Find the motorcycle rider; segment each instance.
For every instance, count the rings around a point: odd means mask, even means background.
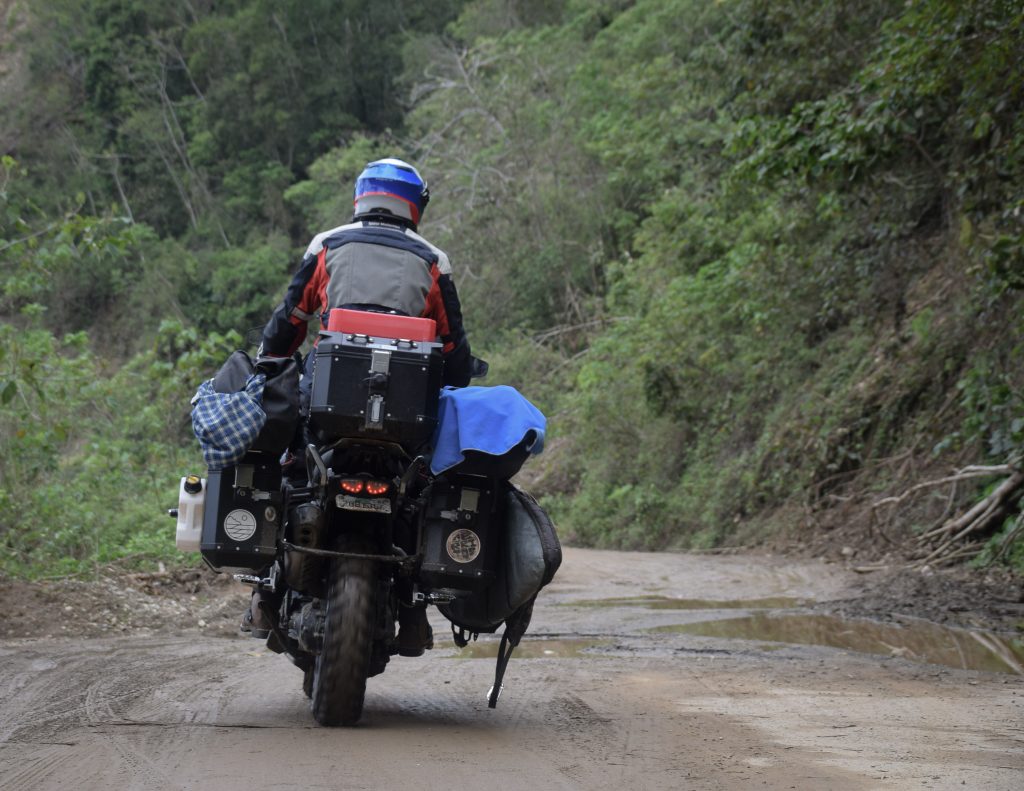
[[[443,346],[444,364],[443,385],[468,386],[473,363],[448,255],[416,232],[430,195],[427,185],[415,167],[397,158],[387,158],[368,163],[356,181],[354,192],[354,215],[351,222],[317,234],[310,243],[282,301],[264,328],[260,354],[283,357],[293,355],[307,336],[308,322],[318,316],[325,327],[331,308],[381,311],[434,319]],[[417,656],[434,645],[424,603],[412,607],[404,603],[399,608],[398,650],[402,656]],[[300,387],[300,409],[303,423],[308,413],[315,353],[306,355]],[[264,637],[269,626],[259,604],[261,598],[258,590],[242,626]]]
[[[468,386],[472,362],[448,255],[415,232],[430,197],[428,186],[414,167],[399,159],[387,158],[369,163],[357,179],[354,192],[354,217],[350,223],[317,234],[309,245],[283,301],[274,312],[263,332],[262,353],[274,356],[291,356],[306,338],[308,322],[318,315],[325,326],[328,311],[333,308],[380,310],[434,319],[444,346],[444,385]],[[307,380],[311,379],[313,354],[306,357],[305,372]]]

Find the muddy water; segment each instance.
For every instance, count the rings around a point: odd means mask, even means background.
[[[806,599],[785,596],[726,600],[684,599],[652,595],[572,601],[560,606],[616,609],[634,607],[652,610],[718,611],[727,610],[752,610],[752,615],[656,627],[651,632],[673,632],[714,638],[766,641],[760,648],[766,651],[778,650],[782,644],[816,645],[902,658],[918,662],[943,665],[960,669],[1005,673],[1024,674],[1024,641],[1004,638],[989,632],[947,628],[933,623],[887,624],[862,619],[848,620],[833,616],[791,611],[810,604]],[[515,657],[525,659],[542,658],[551,659],[580,658],[593,649],[606,645],[608,641],[584,639],[526,639],[515,649]],[[498,653],[498,641],[472,642],[453,656],[458,659],[495,658]],[[779,610],[791,610],[780,615]]]
[[[846,620],[832,616],[807,614],[775,615],[762,612],[743,617],[659,627],[652,631],[681,633],[709,637],[824,646],[904,658],[914,661],[944,665],[961,669],[1024,674],[1024,641],[1005,639],[992,633],[946,628],[935,624],[924,622],[900,626],[864,620]]]
[[[586,600],[572,603],[573,606],[596,607],[624,607],[633,606],[656,610],[727,610],[740,609],[747,610],[770,609],[782,609],[801,606],[807,603],[804,599],[792,597],[771,597],[752,599],[715,600],[695,599],[682,599],[663,596],[639,596],[604,599]]]
[[[524,640],[515,648],[514,655],[515,659],[532,659],[541,658],[546,659],[579,658],[585,655],[586,650],[606,645],[608,641],[581,639],[548,639],[544,640]],[[498,657],[499,641],[487,640],[488,641],[472,642],[452,657],[459,659],[473,659],[494,658]]]

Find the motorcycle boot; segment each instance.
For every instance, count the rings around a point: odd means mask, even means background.
[[[398,654],[404,657],[415,657],[422,656],[425,651],[433,648],[433,632],[426,615],[426,604],[408,605],[401,603],[398,609],[399,632],[397,640]]]
[[[273,597],[267,591],[254,590],[249,607],[245,611],[239,628],[241,632],[250,633],[253,638],[265,639],[269,636],[271,628],[270,617],[266,610],[274,606]],[[265,603],[264,607],[260,606],[261,601]]]

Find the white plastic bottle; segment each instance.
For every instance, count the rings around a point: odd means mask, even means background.
[[[206,480],[194,475],[189,475],[181,479],[179,490],[179,503],[176,527],[176,547],[183,552],[199,552],[203,520],[206,489]]]

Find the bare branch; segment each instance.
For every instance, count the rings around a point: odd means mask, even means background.
[[[954,483],[971,478],[991,476],[1001,474],[1008,474],[1014,471],[1010,465],[1000,465],[998,466],[970,466],[964,468],[953,475],[920,483],[908,489],[899,495],[885,498],[874,503],[871,507],[875,509],[883,505],[898,504],[914,493],[923,489],[942,485],[948,483]]]
[[[1003,504],[1010,496],[1024,481],[1024,473],[1015,472],[990,494],[958,518],[946,523],[939,528],[921,536],[922,540],[946,533],[955,533],[973,524],[984,516],[990,506]]]

